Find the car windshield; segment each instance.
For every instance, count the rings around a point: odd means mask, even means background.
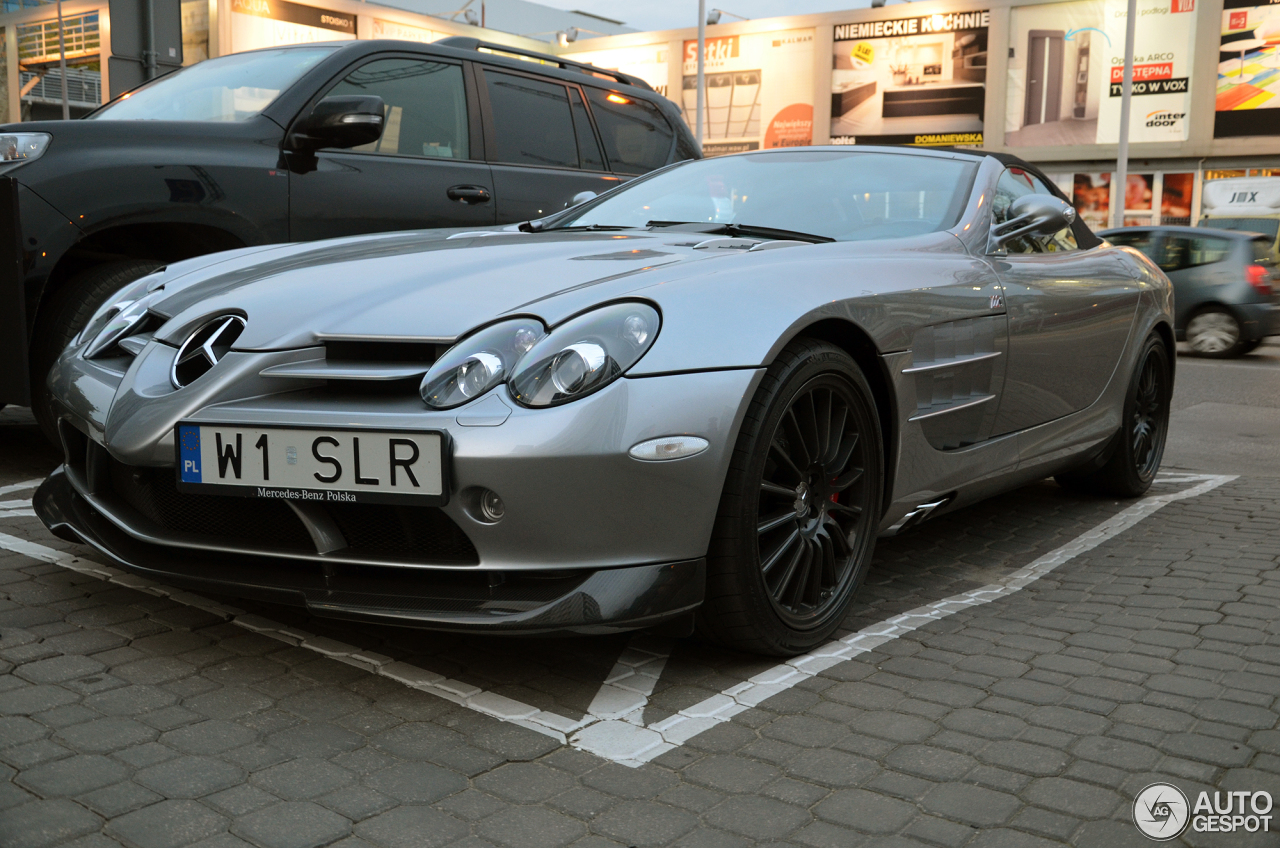
[[[748,154],[694,161],[630,183],[626,188],[578,213],[555,220],[553,228],[599,226],[642,227],[680,222],[792,231],[839,241],[904,237],[947,229],[955,224],[966,202],[977,161],[898,153],[814,150]]]
[[[1201,226],[1237,231],[1242,231],[1258,233],[1266,236],[1274,242],[1280,229],[1280,219],[1268,218],[1220,218],[1214,217],[1201,219]]]
[[[172,73],[124,95],[91,115],[90,119],[107,120],[218,121],[243,121],[259,113],[301,75],[334,50],[335,46],[254,51],[207,60]]]

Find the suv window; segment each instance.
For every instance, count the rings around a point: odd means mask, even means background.
[[[992,202],[993,223],[1002,223],[1008,219],[1008,211],[1012,203],[1020,197],[1031,194],[1040,194],[1056,196],[1041,180],[1022,168],[1010,167],[1001,176],[997,183]],[[1067,227],[1055,234],[1045,237],[1023,237],[1006,243],[1005,249],[1009,253],[1049,253],[1078,250],[1078,245],[1071,228]]]
[[[640,174],[665,165],[669,160],[675,135],[671,127],[656,105],[647,101],[588,86],[587,93],[600,132],[611,169],[616,172]]]
[[[466,98],[461,65],[408,59],[382,59],[365,64],[334,86],[329,95],[367,94],[381,96],[386,106],[384,130],[380,140],[351,149],[358,152],[392,155],[463,159],[470,159]]]
[[[581,167],[590,170],[607,170],[581,92],[575,88],[570,88],[574,126],[581,158]]]
[[[1220,262],[1227,258],[1232,250],[1232,243],[1227,239],[1208,237],[1169,236],[1164,241],[1164,248],[1158,263],[1162,269],[1168,272]]]
[[[493,120],[497,151],[490,157],[495,161],[523,165],[578,168],[580,162],[568,91],[565,85],[485,69],[484,73]]]

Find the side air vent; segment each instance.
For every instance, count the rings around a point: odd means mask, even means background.
[[[205,323],[189,336],[180,347],[171,370],[171,381],[174,387],[180,389],[190,384],[212,370],[231,349],[245,328],[245,320],[238,315],[223,315]]]

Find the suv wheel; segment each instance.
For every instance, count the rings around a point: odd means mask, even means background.
[[[1224,358],[1236,356],[1243,352],[1240,323],[1232,314],[1223,308],[1214,306],[1205,308],[1196,313],[1188,322],[1186,330],[1186,340],[1196,353],[1207,357]]]
[[[52,294],[39,310],[30,351],[30,375],[32,411],[44,435],[55,445],[59,444],[54,408],[47,384],[47,376],[54,363],[107,298],[124,287],[161,267],[161,262],[141,259],[112,262],[92,267],[74,276]]]

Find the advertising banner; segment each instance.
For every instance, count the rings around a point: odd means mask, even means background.
[[[356,38],[356,20],[354,15],[280,0],[231,0],[231,38],[233,52],[293,44],[340,40],[352,40]]]
[[[664,96],[668,96],[668,46],[664,43],[642,46],[617,48],[568,54],[564,57],[574,61],[588,63],[604,69],[623,72],[643,79],[656,91]]]
[[[703,152],[708,156],[760,149],[812,145],[813,114],[813,28],[706,38]],[[684,41],[681,98],[676,98],[691,128],[696,120],[697,40]]]
[[[1256,0],[1224,0],[1216,93],[1215,138],[1267,135],[1280,135],[1280,68],[1280,4],[1256,5]]]
[[[1010,146],[1061,146],[1118,143],[1122,92],[1127,0],[1077,0],[1073,2],[1012,8],[1011,15],[1006,108],[1005,143]],[[1135,34],[1134,79],[1129,133],[1131,142],[1184,141],[1188,136],[1189,86],[1195,16],[1193,0],[1137,0],[1139,19]]]
[[[428,43],[447,37],[447,33],[432,30],[416,26],[374,18],[372,22],[372,38],[377,39],[389,39]]]
[[[983,140],[989,11],[976,11],[837,25],[834,30],[831,118],[831,135],[833,144],[911,144],[927,146],[981,146]]]

